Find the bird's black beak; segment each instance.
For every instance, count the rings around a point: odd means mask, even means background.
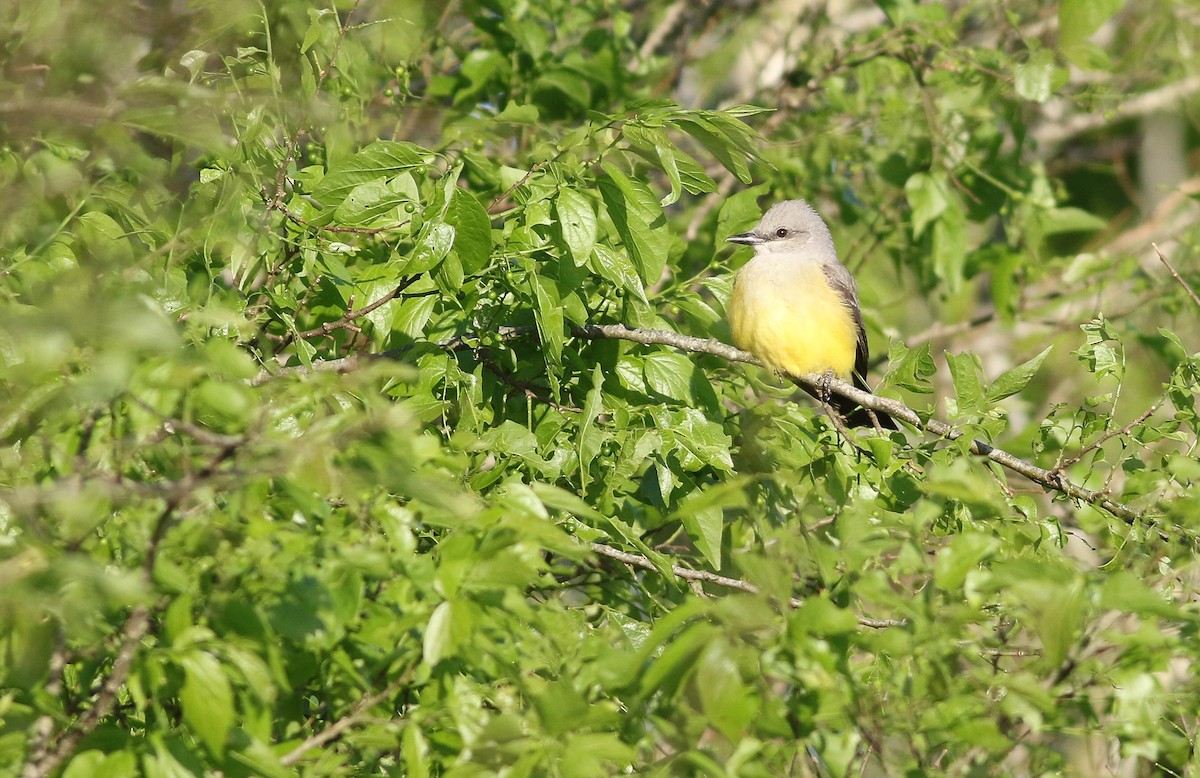
[[[725,240],[728,242],[745,245],[754,246],[762,243],[765,241],[753,232],[745,232],[747,233],[736,234],[729,237]]]

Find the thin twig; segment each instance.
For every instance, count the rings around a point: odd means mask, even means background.
[[[509,374],[492,360],[480,353],[478,357],[482,366],[508,386],[521,392],[526,398],[546,405],[563,413],[583,413],[582,409],[572,406],[558,403],[537,391],[538,387],[530,382],[518,379]]]
[[[61,628],[58,628],[55,635],[56,646],[50,657],[48,668],[49,680],[46,684],[46,696],[52,700],[58,698],[62,691],[64,674],[67,664],[65,637]],[[48,755],[48,745],[54,730],[54,717],[49,713],[45,713],[34,723],[32,739],[28,750],[29,760],[24,774],[30,774],[31,767],[40,762]]]
[[[381,691],[362,697],[353,707],[350,713],[319,732],[309,737],[287,754],[280,758],[280,763],[285,766],[293,765],[301,759],[308,751],[321,746],[341,736],[346,730],[367,719],[369,710],[398,691],[409,682],[416,667],[415,665],[406,669],[401,675]]]
[[[659,22],[649,34],[639,49],[639,59],[643,62],[653,56],[661,44],[679,25],[681,19],[688,6],[686,0],[676,0],[664,12]]]
[[[743,580],[728,577],[706,571],[690,569],[679,565],[671,564],[671,570],[676,576],[690,583],[704,582],[757,595],[760,590],[756,585]],[[590,546],[593,552],[635,567],[656,572],[660,568],[651,560],[645,556],[620,550],[598,542],[591,542]],[[889,619],[876,619],[858,615],[858,620],[861,625],[873,628],[900,626],[907,623],[903,620]],[[804,607],[804,600],[797,598],[789,598],[788,602],[791,607],[798,609]]]
[[[284,156],[277,171],[276,184],[276,191],[267,210],[275,210],[281,206],[286,195],[286,178],[287,170],[294,157],[300,141],[306,132],[300,127],[289,140],[284,152]],[[345,17],[344,23],[339,18],[339,27],[337,39],[329,61],[325,67],[321,69],[315,83],[314,95],[319,93],[328,75],[334,68],[351,19],[357,10],[361,0],[355,0]]]
[[[515,182],[506,190],[492,201],[486,210],[486,212],[489,216],[493,216],[500,211],[502,205],[512,193],[525,184],[538,171],[548,163],[544,161],[533,164],[523,177]]]
[[[346,328],[355,320],[369,314],[398,296],[419,279],[420,275],[414,275],[399,283],[392,291],[360,309],[349,311],[339,319],[323,323],[317,327],[296,333],[294,337],[305,339],[322,335],[327,335],[339,329]]]
[[[1150,243],[1161,262],[1165,265],[1173,277],[1183,288],[1191,298],[1196,305],[1200,308],[1200,297],[1182,277],[1171,263],[1155,243]]]
[[[92,706],[59,737],[53,748],[31,758],[22,773],[22,778],[42,778],[51,774],[68,758],[81,741],[95,729],[112,711],[115,706],[118,694],[125,682],[142,639],[149,631],[151,623],[149,605],[141,604],[134,607],[119,631],[120,647],[109,672],[99,688]],[[158,530],[166,525],[178,506],[178,501],[169,501],[160,515],[143,568],[143,575],[148,582],[152,574],[154,560],[162,535]]]
[[[93,705],[58,740],[54,748],[39,759],[28,762],[21,778],[42,778],[53,773],[74,750],[84,737],[91,733],[114,708],[119,690],[124,684],[141,641],[150,629],[150,613],[148,605],[140,604],[135,606],[120,630],[120,647],[111,669],[100,688]]]
[[[1063,472],[1081,461],[1087,454],[1098,449],[1105,443],[1115,437],[1128,435],[1134,427],[1146,421],[1161,406],[1162,400],[1150,406],[1146,411],[1121,428],[1109,430],[1099,437],[1096,441],[1081,449],[1076,455],[1057,464],[1050,472],[1056,474]]]

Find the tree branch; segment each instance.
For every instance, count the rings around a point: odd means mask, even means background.
[[[1187,293],[1195,304],[1200,308],[1200,298],[1192,288],[1180,275],[1172,264],[1155,243],[1151,244],[1161,262],[1165,265],[1173,277],[1182,287]]]
[[[1034,137],[1043,149],[1087,132],[1109,126],[1126,119],[1146,115],[1165,108],[1174,107],[1183,100],[1200,91],[1200,75],[1193,75],[1180,81],[1140,94],[1109,110],[1098,110],[1077,114],[1066,118],[1053,116],[1056,103],[1046,107],[1043,112],[1045,120],[1034,132]],[[1067,99],[1062,99],[1060,104],[1067,105]]]
[[[1138,520],[1149,520],[1140,512],[1125,504],[1110,497],[1102,490],[1091,490],[1072,482],[1057,474],[1028,462],[982,441],[972,440],[970,447],[972,453],[985,457],[1055,492],[1099,507],[1131,524]],[[665,345],[692,352],[713,354],[731,361],[762,365],[754,355],[718,341],[692,337],[668,331],[631,329],[619,324],[605,325],[589,325],[574,329],[575,336],[590,339],[623,339],[647,345]],[[948,440],[958,439],[964,434],[950,425],[934,419],[923,422],[916,412],[898,401],[881,397],[858,389],[846,382],[817,375],[793,377],[817,391],[826,384],[833,392],[853,401],[865,408],[884,413]],[[1184,532],[1182,528],[1173,528],[1179,532]]]
[[[1170,539],[1169,531],[1183,538],[1192,538],[1194,534],[1179,526],[1160,527],[1159,523],[1127,504],[1112,498],[1107,489],[1089,489],[1067,479],[1059,473],[1035,465],[983,441],[971,440],[969,450],[1033,481],[1046,489],[1100,508],[1131,525],[1141,520],[1156,528],[1164,539]],[[684,351],[710,354],[734,362],[763,365],[754,355],[714,339],[699,338],[664,330],[633,329],[620,324],[574,326],[570,333],[575,337],[592,340],[617,339],[648,345],[665,345]],[[825,388],[870,410],[884,413],[947,440],[958,440],[964,432],[936,419],[923,420],[916,412],[899,401],[869,393],[839,379],[814,374],[792,378],[818,392]],[[311,366],[286,367],[282,372],[306,374],[318,372],[346,372],[357,366],[359,359],[396,358],[407,349],[376,355],[352,356],[325,362],[314,361]],[[504,340],[531,332],[530,327],[506,327],[496,329]],[[460,336],[438,345],[453,350],[465,347],[465,336]],[[274,375],[265,371],[251,381],[255,386],[264,383]]]
[[[1108,430],[1092,443],[1082,447],[1076,455],[1066,459],[1055,466],[1050,472],[1058,474],[1078,463],[1090,453],[1097,450],[1108,441],[1115,437],[1128,435],[1134,427],[1143,423],[1161,406],[1162,400],[1151,405],[1147,410],[1124,426],[1120,428]]]
[[[92,705],[80,718],[59,734],[56,742],[51,747],[48,735],[36,752],[31,752],[22,772],[22,778],[44,778],[54,773],[86,736],[92,733],[115,708],[118,695],[127,678],[142,640],[151,630],[151,607],[144,603],[135,606],[119,630],[120,646],[107,676],[103,680]],[[152,590],[154,569],[162,543],[169,529],[174,525],[179,508],[187,493],[180,493],[169,498],[157,518],[142,566],[142,576],[148,590]],[[193,478],[202,480],[208,477],[243,444],[238,439],[219,449],[212,461]],[[59,682],[53,678],[47,688],[53,690]]]
[[[671,568],[673,573],[680,578],[690,582],[705,582],[749,593],[755,594],[760,591],[756,585],[742,580],[719,575],[711,572],[692,569],[673,564]],[[659,567],[650,559],[641,555],[619,550],[604,544],[593,542],[589,545],[593,552],[629,565],[650,571],[658,571]],[[905,620],[883,619],[876,619],[858,615],[859,624],[873,628],[881,628],[904,625]],[[798,609],[804,607],[804,600],[797,598],[789,598],[788,602],[791,607]]]
[[[398,296],[419,279],[419,274],[407,278],[401,282],[390,292],[371,303],[359,309],[349,311],[343,316],[337,320],[323,323],[317,327],[307,330],[295,333],[294,337],[304,339],[330,333],[336,330],[344,328],[356,319],[367,315]]]
[[[410,680],[415,667],[408,667],[400,676],[381,691],[362,697],[353,707],[350,713],[319,732],[308,738],[291,751],[280,758],[280,763],[285,766],[293,765],[301,759],[308,751],[321,746],[341,736],[346,730],[367,719],[367,712],[380,702],[394,694]]]
[[[22,778],[42,778],[53,773],[72,752],[84,737],[92,732],[114,708],[119,690],[126,680],[142,638],[148,633],[150,625],[150,611],[147,605],[142,604],[135,606],[120,630],[120,648],[109,673],[102,684],[94,703],[72,727],[59,738],[54,748],[41,756],[30,760],[22,773]]]

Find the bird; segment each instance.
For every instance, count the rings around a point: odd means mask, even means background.
[[[754,247],[755,256],[738,271],[726,312],[734,344],[758,357],[765,366],[792,379],[808,393],[832,406],[852,426],[897,429],[896,421],[884,412],[866,410],[847,398],[817,391],[796,379],[807,374],[830,374],[852,382],[856,388],[870,392],[864,378],[870,356],[854,277],[839,260],[830,230],[820,215],[803,199],[781,201],[769,209],[752,230],[726,238],[728,242]]]

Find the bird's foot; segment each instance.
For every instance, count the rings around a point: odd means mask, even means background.
[[[829,405],[832,394],[832,382],[834,378],[834,374],[832,370],[826,370],[822,375],[819,384],[820,399],[824,405]]]

